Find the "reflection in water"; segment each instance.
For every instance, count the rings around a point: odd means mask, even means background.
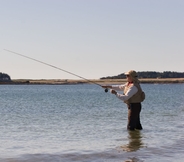
[[[137,131],[128,131],[128,140],[129,140],[128,144],[121,146],[121,147],[123,150],[128,152],[140,150],[139,149],[144,146],[143,142],[142,141],[142,136],[141,131],[135,130]]]

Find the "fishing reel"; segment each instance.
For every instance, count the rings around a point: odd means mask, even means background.
[[[106,88],[105,90],[106,94],[108,92],[108,88]]]

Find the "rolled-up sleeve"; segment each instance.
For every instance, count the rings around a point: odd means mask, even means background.
[[[133,87],[130,87],[128,91],[127,90],[126,94],[121,94],[117,93],[116,96],[118,98],[124,101],[126,101],[131,98],[134,94],[136,94],[138,90],[136,86],[131,86]]]

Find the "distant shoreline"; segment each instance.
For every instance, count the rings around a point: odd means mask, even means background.
[[[37,79],[39,80],[33,79],[13,79],[12,81],[6,82],[0,82],[0,84],[34,84],[39,84],[58,85],[63,85],[80,84],[92,84],[94,83],[102,85],[109,84],[121,84],[126,82],[126,79],[89,79],[90,82],[89,82],[85,80],[81,80],[63,79]],[[177,83],[184,83],[184,78],[161,78],[155,79],[151,78],[147,78],[145,79],[139,79],[142,85],[143,84],[145,83],[150,84],[160,84]]]

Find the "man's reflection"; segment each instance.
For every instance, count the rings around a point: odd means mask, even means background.
[[[137,131],[128,131],[128,137],[129,143],[125,145],[121,146],[121,147],[123,150],[128,152],[140,150],[139,149],[144,146],[143,142],[142,141],[142,136],[141,131],[135,130]]]

